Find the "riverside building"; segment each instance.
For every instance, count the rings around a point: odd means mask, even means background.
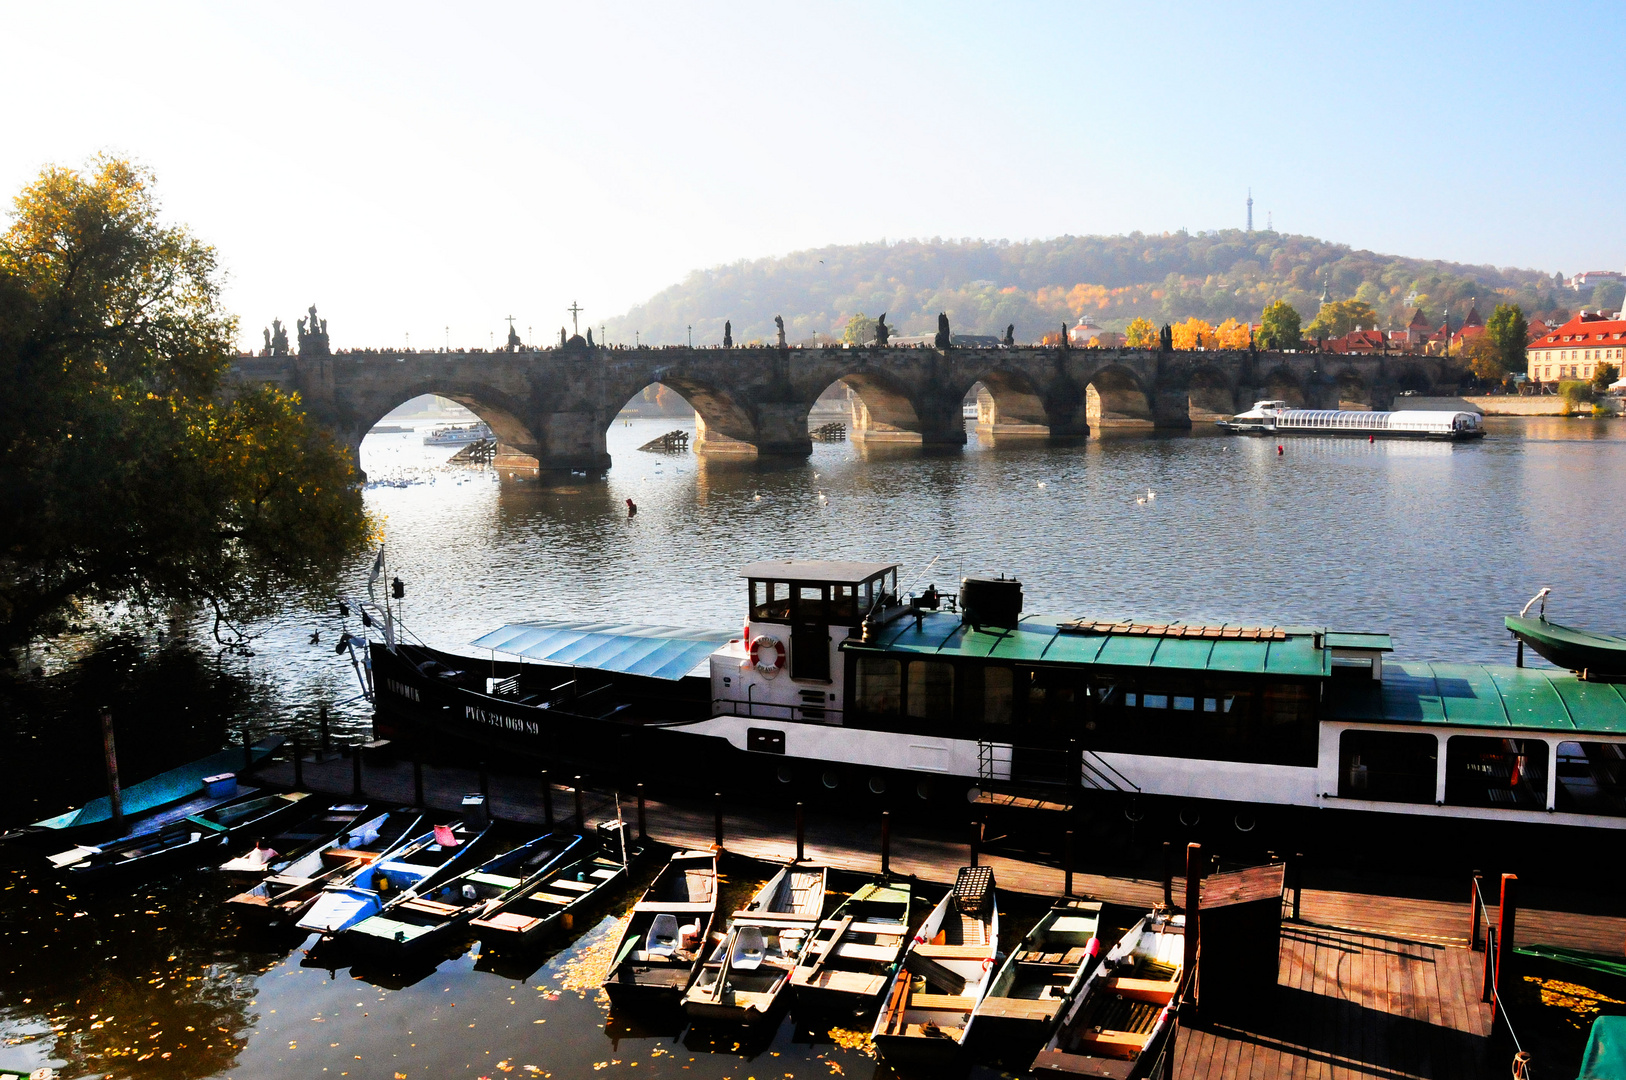
[[[1626,313],[1617,312],[1610,316],[1602,312],[1582,312],[1527,346],[1527,375],[1532,381],[1591,380],[1600,363],[1608,362],[1620,367],[1626,347]]]

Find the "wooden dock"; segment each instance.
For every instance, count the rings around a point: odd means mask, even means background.
[[[1471,908],[1467,881],[1460,900],[1443,899],[1402,883],[1371,893],[1308,884],[1298,894],[1298,917],[1283,924],[1276,1000],[1247,1010],[1248,1021],[1223,1023],[1206,1018],[1179,1028],[1174,1075],[1192,1080],[1238,1077],[1408,1078],[1507,1075],[1513,1051],[1504,1037],[1493,1037],[1491,1006],[1480,1001],[1485,953],[1469,948]],[[1626,916],[1540,906],[1532,891],[1519,910],[1516,940],[1619,956],[1626,941]],[[970,838],[901,823],[890,829],[887,846],[891,872],[946,886],[968,859]],[[808,816],[802,854],[810,861],[845,870],[874,873],[880,866],[882,824]],[[780,807],[735,808],[720,813],[725,848],[736,854],[782,863],[796,857],[795,812]],[[649,838],[682,848],[713,845],[720,811],[707,800],[648,800],[644,814]],[[994,868],[1000,889],[1042,897],[1062,896],[1065,876],[1059,867],[984,850],[978,859]],[[486,780],[489,810],[501,819],[542,824],[544,793],[539,779],[493,775]],[[1073,894],[1149,907],[1165,898],[1163,881],[1090,872],[1081,868],[1073,873]],[[366,761],[363,768],[364,792],[369,798],[412,803],[416,788],[411,763]],[[423,766],[424,803],[454,810],[465,794],[480,790],[480,776],[471,769]],[[350,758],[303,763],[303,785],[312,790],[349,795],[354,780]],[[618,808],[630,826],[637,825],[636,794],[583,790],[579,798],[587,821],[615,818]],[[573,821],[578,796],[565,777],[555,777],[550,796],[556,823]],[[283,761],[258,771],[269,782],[292,784],[292,764]],[[1184,882],[1176,879],[1169,890],[1175,907],[1184,907]]]

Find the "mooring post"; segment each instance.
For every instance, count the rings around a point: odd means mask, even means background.
[[[425,803],[424,796],[422,753],[415,750],[413,760],[414,806],[423,807]]]
[[[123,818],[122,797],[118,768],[112,715],[110,709],[104,707],[101,712],[101,721],[104,749],[104,758],[108,783],[111,816],[116,832],[122,833]]]
[[[585,830],[585,816],[583,803],[582,778],[578,773],[574,778],[574,804],[576,826],[579,832]]]
[[[1193,978],[1199,954],[1201,883],[1204,857],[1200,843],[1192,842],[1187,848],[1186,880],[1184,901],[1185,917],[1183,972],[1182,977],[1188,988],[1187,997],[1195,1011],[1197,1003],[1196,987]]]
[[[796,862],[801,863],[805,857],[805,807],[803,801],[797,801],[795,815],[796,839]]]
[[[254,763],[251,738],[249,729],[245,726],[241,732],[241,741],[243,752],[243,771],[245,778],[252,772]]]
[[[714,829],[716,846],[721,849],[724,843],[723,800],[722,792],[714,792]]]
[[[980,820],[974,820],[970,823],[969,854],[969,866],[974,867],[978,866],[982,827]]]
[[[646,818],[645,787],[643,782],[638,782],[636,786],[637,804],[637,819],[638,835],[641,842],[647,840]]]
[[[1500,907],[1496,943],[1496,955],[1493,1014],[1501,1011],[1501,997],[1511,985],[1513,976],[1510,970],[1515,964],[1515,939],[1517,874],[1503,873],[1501,883]]]
[[[489,778],[488,774],[487,763],[483,760],[478,763],[478,769],[479,791],[489,810],[490,805],[489,790]]]
[[[319,707],[320,752],[325,757],[329,754],[330,748],[328,708],[324,701]]]
[[[552,790],[549,770],[543,769],[540,776],[544,815],[544,824],[550,828],[554,826],[554,816]]]
[[[1486,940],[1485,957],[1483,965],[1481,1002],[1486,1003],[1493,1001],[1494,989],[1494,974],[1496,958],[1496,928],[1487,925],[1485,933]]]
[[[358,741],[352,747],[353,797],[360,797],[363,793],[362,764],[362,742]]]
[[[1064,896],[1072,899],[1074,886],[1074,869],[1073,865],[1074,847],[1074,830],[1068,829],[1064,834],[1063,857],[1064,885]]]
[[[1301,915],[1301,904],[1303,885],[1304,863],[1305,857],[1304,853],[1296,853],[1292,856],[1291,865],[1291,870],[1293,882],[1292,919],[1298,921]]]
[[[1472,872],[1470,904],[1471,912],[1470,943],[1472,951],[1482,951],[1484,947],[1481,936],[1482,916],[1480,899],[1482,895],[1482,872],[1476,869]]]
[[[293,787],[296,791],[303,790],[302,749],[300,736],[297,730],[292,735],[291,743],[293,770]]]
[[[1172,881],[1173,871],[1172,844],[1165,840],[1162,844],[1163,896],[1164,908],[1173,911],[1172,894]]]
[[[880,856],[881,864],[881,874],[883,878],[890,876],[890,812],[883,810],[881,816]]]

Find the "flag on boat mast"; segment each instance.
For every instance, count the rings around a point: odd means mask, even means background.
[[[367,583],[370,598],[376,600],[375,586],[383,571],[385,558],[383,545],[381,545],[375,558]]]

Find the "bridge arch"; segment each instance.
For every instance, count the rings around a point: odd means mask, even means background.
[[[1213,364],[1202,364],[1191,373],[1187,381],[1186,390],[1188,417],[1195,422],[1209,422],[1229,418],[1239,411],[1237,403],[1237,386],[1234,380]]]
[[[1154,421],[1151,399],[1139,376],[1129,368],[1114,364],[1096,370],[1088,379],[1085,390],[1085,417],[1092,435],[1111,429],[1138,429],[1151,427]]]
[[[1262,384],[1266,398],[1285,401],[1294,407],[1304,407],[1306,403],[1306,396],[1303,384],[1298,375],[1290,368],[1285,365],[1280,365],[1270,371],[1266,376]]]
[[[385,416],[407,402],[417,398],[431,395],[449,399],[464,407],[491,428],[498,445],[498,459],[520,467],[534,467],[534,461],[542,451],[541,434],[524,419],[527,410],[524,403],[513,400],[509,395],[494,387],[468,384],[461,380],[416,380],[406,388],[381,391],[357,400],[353,424],[343,433],[359,473],[361,441]]]
[[[1049,437],[1052,429],[1050,416],[1040,389],[1028,375],[1019,371],[991,368],[980,372],[961,399],[966,401],[974,392],[977,405],[977,432],[995,439]]]
[[[625,394],[605,425],[606,429],[628,402],[645,398],[656,400],[677,395],[693,409],[695,428],[693,449],[698,453],[755,455],[759,450],[759,434],[756,419],[736,398],[704,379],[686,373],[669,371],[659,373],[644,385]],[[611,392],[618,397],[627,387],[623,386]]]
[[[1370,408],[1372,404],[1371,385],[1357,369],[1346,367],[1332,374],[1332,379],[1336,389],[1338,408]]]
[[[924,440],[923,426],[916,403],[902,383],[888,374],[866,370],[842,374],[829,385],[844,385],[849,389],[852,412],[851,437],[856,441],[920,445]]]

